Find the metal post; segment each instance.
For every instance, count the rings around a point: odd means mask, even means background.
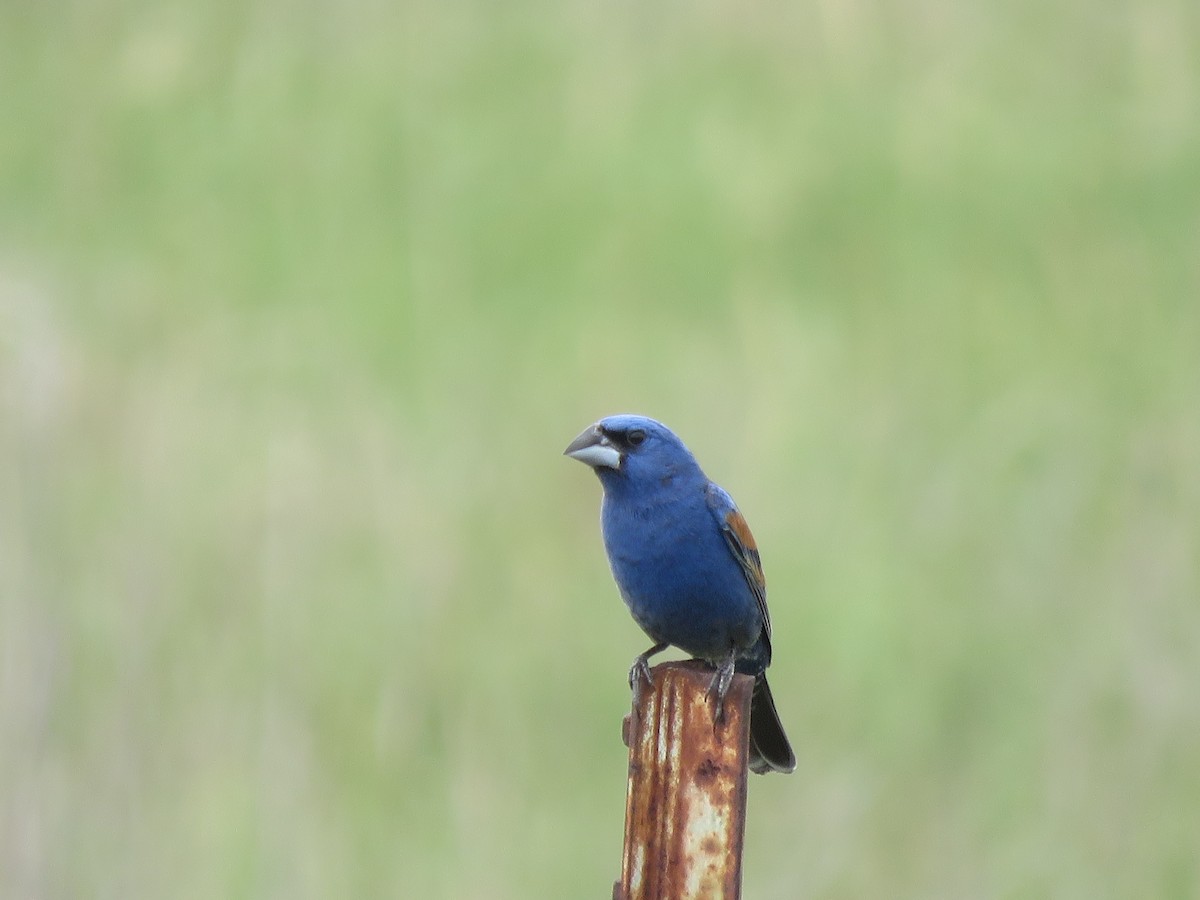
[[[615,900],[737,900],[740,894],[741,863],[746,802],[749,717],[754,678],[736,674],[725,700],[723,723],[715,725],[709,689],[714,669],[696,661],[663,663],[651,670],[653,686],[641,690],[638,704],[624,722],[623,737],[630,749],[622,875],[612,891]]]

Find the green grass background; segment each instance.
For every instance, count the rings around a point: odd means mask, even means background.
[[[7,0],[0,14],[0,895],[13,898],[604,898],[619,870],[626,759],[619,737],[628,662],[645,645],[609,580],[597,527],[599,485],[560,450],[584,426],[607,412],[645,411],[670,423],[744,508],[764,553],[776,634],[775,691],[800,759],[797,774],[752,781],[743,891],[748,898],[1193,898],[1200,892],[1200,12],[1185,0],[743,4],[727,2],[159,2]]]

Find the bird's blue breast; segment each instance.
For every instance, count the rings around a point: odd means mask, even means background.
[[[670,490],[647,490],[645,486],[607,483],[601,517],[604,540],[614,578],[635,620],[654,641],[672,644],[695,656],[711,660],[723,660],[736,650],[741,655],[750,654],[759,640],[764,625],[754,595],[741,568],[732,555],[706,497],[707,479],[669,485]]]

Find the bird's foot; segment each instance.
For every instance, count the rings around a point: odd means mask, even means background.
[[[635,661],[629,672],[629,683],[632,693],[634,707],[639,705],[642,690],[653,686],[652,678],[648,661],[643,657],[639,656]]]
[[[632,700],[635,714],[640,705],[642,688],[653,688],[652,676],[650,671],[649,658],[665,649],[668,645],[664,643],[658,643],[643,653],[636,657],[629,672],[629,683],[632,693]]]
[[[725,699],[731,684],[735,669],[736,654],[732,654],[729,658],[719,665],[708,690],[709,699],[714,705],[713,716],[714,730],[725,725],[726,720],[725,705]]]

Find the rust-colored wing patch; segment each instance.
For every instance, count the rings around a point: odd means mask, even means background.
[[[771,628],[766,598],[766,584],[760,556],[754,538],[742,514],[735,507],[726,513],[724,532],[727,543],[741,567],[754,594],[763,620],[763,627],[769,648]]]
[[[708,503],[720,527],[726,542],[733,556],[740,566],[754,595],[763,620],[763,627],[769,653],[770,623],[766,597],[766,582],[757,545],[746,521],[727,492],[711,482],[708,488]]]
[[[743,564],[748,564],[754,579],[765,589],[765,577],[762,569],[761,560],[755,540],[743,515],[735,507],[726,514],[725,521],[728,528],[740,546],[738,555],[743,560]]]

